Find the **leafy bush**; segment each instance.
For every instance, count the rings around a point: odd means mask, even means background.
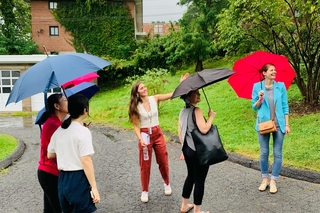
[[[148,95],[153,95],[157,94],[166,93],[166,88],[168,83],[168,79],[164,78],[169,76],[169,74],[168,70],[159,68],[152,68],[151,70],[147,70],[144,75],[140,76],[136,75],[126,78],[127,86],[131,85],[130,86],[139,81],[144,83],[146,86],[148,90]],[[161,101],[158,105],[159,111],[161,111],[161,110],[166,103]]]
[[[166,60],[167,56],[166,56],[164,44],[165,40],[166,37],[158,37],[151,40],[147,40],[138,42],[138,47],[135,52],[133,59],[135,66],[141,68],[141,69],[160,68],[167,68]]]
[[[148,93],[149,95],[153,95],[157,94],[164,93],[166,86],[167,80],[165,79],[169,74],[168,70],[160,68],[152,68],[151,70],[147,70],[144,75],[141,76],[135,75],[131,77],[127,77],[126,79],[126,83],[131,85],[139,81],[143,82],[147,87],[148,89]]]
[[[98,79],[98,83],[100,87],[113,88],[119,86],[124,83],[124,82],[127,77],[137,75],[145,73],[135,67],[133,61],[129,61],[122,59],[113,59],[109,57],[101,57],[107,60],[112,62],[112,64],[104,69],[105,70],[98,71],[98,75],[100,76]]]

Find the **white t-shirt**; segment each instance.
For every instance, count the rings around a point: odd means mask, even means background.
[[[140,128],[146,128],[155,126],[159,125],[158,116],[158,108],[157,103],[154,98],[154,96],[149,96],[148,98],[149,100],[150,106],[150,110],[151,111],[147,112],[142,103],[139,103],[137,107],[139,112]]]
[[[92,135],[89,129],[77,122],[71,122],[70,126],[66,129],[59,127],[54,133],[51,138],[48,148],[48,152],[56,154],[57,160],[58,169],[65,171],[75,171],[83,169],[80,157],[94,154],[94,151],[92,143]]]

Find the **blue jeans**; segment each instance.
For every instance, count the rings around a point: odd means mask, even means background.
[[[284,133],[282,133],[280,129],[277,127],[277,132],[272,132],[273,138],[273,152],[274,160],[272,168],[271,179],[274,180],[278,180],[279,178],[280,173],[282,165],[282,150],[284,138]],[[269,142],[271,133],[269,134],[261,135],[258,131],[258,138],[260,146],[260,164],[261,174],[262,178],[268,178],[269,158]]]

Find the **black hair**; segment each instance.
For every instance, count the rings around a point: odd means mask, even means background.
[[[47,102],[47,106],[46,110],[42,115],[40,119],[40,120],[43,124],[49,117],[51,115],[55,113],[55,106],[53,105],[58,104],[59,104],[60,100],[62,96],[62,94],[60,93],[55,93],[57,94],[53,94],[48,97]]]
[[[68,111],[70,115],[70,117],[63,122],[61,126],[63,129],[67,129],[70,125],[71,123],[71,119],[76,119],[80,117],[80,116],[84,114],[84,110],[89,113],[89,103],[87,98],[83,95],[79,93],[78,93],[74,95],[73,95],[68,98]]]
[[[181,99],[184,100],[184,101],[186,105],[185,106],[186,108],[190,108],[191,107],[190,98],[192,91],[188,92],[190,93],[180,96]]]

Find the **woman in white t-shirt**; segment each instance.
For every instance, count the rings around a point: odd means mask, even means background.
[[[148,96],[147,87],[141,82],[137,82],[132,86],[130,99],[129,112],[129,118],[134,126],[134,131],[138,139],[140,174],[142,188],[141,201],[144,202],[148,202],[148,190],[150,178],[151,161],[152,153],[152,147],[154,150],[157,164],[159,165],[159,169],[164,182],[164,189],[165,195],[171,195],[172,191],[170,186],[169,175],[168,155],[165,140],[161,129],[159,125],[158,114],[158,102],[170,99],[173,93],[159,94],[152,96]],[[189,74],[185,74],[180,80],[180,82],[189,76]]]
[[[76,94],[68,98],[68,109],[70,117],[62,123],[61,127],[58,128],[52,136],[48,148],[48,157],[49,159],[57,157],[57,165],[60,172],[58,183],[58,191],[61,208],[63,212],[92,212],[96,211],[95,203],[100,203],[100,196],[97,187],[94,172],[94,167],[91,157],[94,153],[92,142],[92,136],[90,131],[87,127],[83,126],[83,119],[87,117],[89,110],[89,106],[88,99],[84,96],[80,94]]]

